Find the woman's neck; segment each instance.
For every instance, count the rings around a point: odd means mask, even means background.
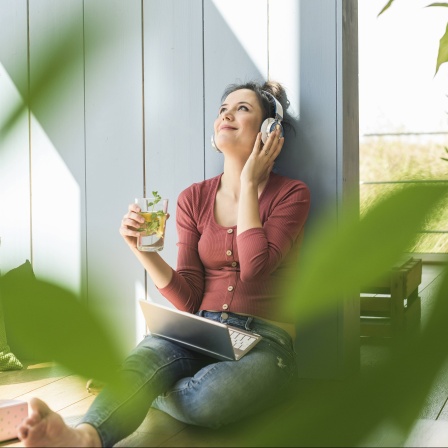
[[[232,199],[238,200],[239,198],[241,186],[240,176],[245,163],[239,161],[231,160],[226,159],[224,165],[224,170],[223,174],[221,178],[221,183],[220,188],[223,193],[228,196],[234,198]]]
[[[222,193],[238,202],[240,196],[241,186],[241,182],[240,178],[243,167],[244,167],[245,161],[239,161],[235,160],[225,159],[223,176],[222,174],[220,185],[219,189]],[[268,179],[266,179],[258,185],[258,196],[260,196],[265,186]]]

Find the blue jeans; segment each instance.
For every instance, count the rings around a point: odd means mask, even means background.
[[[297,361],[291,337],[282,329],[260,319],[228,313],[226,319],[222,318],[223,313],[202,311],[198,315],[260,334],[263,338],[256,347],[238,361],[221,361],[187,349],[159,337],[147,336],[123,363],[121,370],[127,389],[117,394],[107,387],[100,393],[81,422],[89,424],[96,428],[104,446],[111,446],[135,431],[144,419],[151,405],[188,424],[216,428],[259,412],[280,401],[297,374]]]

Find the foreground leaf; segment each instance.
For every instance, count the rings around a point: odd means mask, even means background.
[[[447,25],[445,33],[440,40],[440,41],[438,54],[435,75],[437,73],[439,69],[442,64],[448,62],[448,25]]]
[[[54,106],[56,102],[61,102],[66,95],[66,91],[70,88],[71,73],[78,67],[82,67],[84,57],[82,47],[79,42],[83,38],[79,34],[79,30],[74,23],[69,22],[64,34],[57,40],[50,40],[50,36],[43,36],[47,40],[42,43],[41,52],[32,56],[43,62],[37,75],[33,72],[29,83],[17,83],[17,87],[24,85],[28,86],[29,90],[20,92],[22,99],[10,112],[5,122],[1,124],[0,130],[0,134],[6,134],[12,129],[23,114],[30,110],[38,114],[37,110],[53,110]]]
[[[122,358],[110,336],[98,318],[86,309],[72,293],[61,287],[47,282],[34,279],[20,273],[15,276],[0,278],[1,296],[8,321],[7,332],[9,341],[13,342],[18,351],[27,355],[28,359],[52,360],[67,368],[72,372],[88,378],[92,377],[105,382],[109,382],[115,378],[117,368]]]
[[[448,158],[442,157],[441,159],[445,161],[448,161]],[[448,148],[446,147],[444,148],[446,153],[448,154]]]
[[[358,209],[356,203],[351,210],[344,213],[347,218],[342,222],[337,223],[328,219],[321,219],[321,224],[309,237],[302,254],[298,274],[285,288],[285,294],[289,298],[286,311],[289,316],[292,312],[299,324],[333,307],[350,291],[359,291],[360,286],[369,284],[381,277],[392,267],[409,248],[419,231],[423,229],[428,216],[448,193],[448,187],[427,184],[403,188],[377,203],[360,221],[354,210]]]
[[[382,9],[378,15],[379,16],[385,12],[390,7],[394,1],[395,0],[389,0],[388,2]]]
[[[434,381],[440,370],[448,359],[448,352],[443,341],[448,340],[448,327],[445,322],[448,311],[448,275],[446,269],[444,279],[436,296],[434,306],[426,326],[421,333],[405,334],[391,345],[389,357],[367,373],[341,381],[302,381],[295,390],[290,390],[288,407],[277,408],[258,419],[250,426],[245,434],[247,441],[243,446],[380,446],[376,443],[361,445],[372,431],[380,430],[381,446],[402,446],[405,441],[423,406]]]

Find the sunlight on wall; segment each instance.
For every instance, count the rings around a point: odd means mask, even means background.
[[[137,280],[134,285],[135,292],[135,296],[136,300],[134,301],[135,311],[135,329],[136,343],[139,343],[142,339],[143,335],[147,334],[147,328],[146,323],[139,303],[139,299],[146,300],[165,306],[169,308],[174,308],[174,305],[173,305],[165,299],[159,297],[153,298],[145,295],[145,287],[143,283]]]
[[[28,122],[27,115],[23,114],[17,121],[13,128],[3,131],[0,135],[0,236],[2,243],[0,250],[0,269],[4,273],[31,258],[30,247],[30,202],[29,161]],[[2,64],[0,64],[0,128],[4,125],[9,115],[21,101],[20,95],[11,79]]]
[[[254,33],[250,23],[263,16],[266,8],[266,3],[259,0],[247,0],[243,2],[239,0],[213,0],[214,5],[221,15],[241,45],[250,57],[260,73],[265,73],[266,61],[264,57],[264,52],[260,52],[260,46],[265,46],[267,43],[267,27],[264,35]],[[264,11],[260,10],[264,7]]]
[[[267,0],[267,2],[258,0],[247,0],[243,2],[236,0],[214,0],[213,3],[236,38],[260,73],[266,74],[268,78],[282,83],[286,88],[290,105],[290,114],[299,116],[299,97],[300,83],[299,79],[300,43],[299,39],[300,23],[300,6],[298,0]],[[254,28],[251,24],[258,20],[266,20],[266,27],[263,33],[255,33]],[[266,44],[268,48],[267,54],[261,50]]]
[[[281,82],[286,88],[290,103],[289,114],[299,117],[300,109],[300,14],[300,3],[296,0],[268,0],[269,6],[269,69],[268,78]]]
[[[10,129],[5,130],[0,137],[0,235],[2,242],[0,266],[4,272],[23,263],[27,259],[31,259],[36,274],[43,279],[49,279],[67,287],[75,293],[80,293],[81,277],[81,217],[80,188],[67,166],[35,117],[31,116],[31,165],[30,163],[28,114],[24,112]],[[2,127],[9,115],[22,101],[20,94],[3,66],[0,63],[0,92],[1,96],[0,123]]]
[[[134,301],[135,311],[135,339],[136,343],[140,342],[144,334],[146,334],[146,325],[141,308],[140,309],[139,301],[140,299],[145,300],[145,288],[143,283],[136,281],[134,286],[135,290],[135,296],[136,300]]]
[[[0,97],[1,101],[0,114],[0,123],[3,127],[5,121],[13,111],[15,106],[20,103],[21,99],[20,93],[18,91],[8,73],[2,63],[0,63]],[[2,146],[3,149],[3,143]]]
[[[32,120],[32,159],[31,163],[32,171],[32,215],[33,219],[32,240],[34,265],[36,273],[43,278],[50,278],[62,284],[74,292],[79,292],[81,279],[81,207],[80,188],[70,171],[40,124],[33,115]]]

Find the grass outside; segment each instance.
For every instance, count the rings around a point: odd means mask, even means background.
[[[443,161],[442,157],[448,157],[444,147],[448,147],[448,136],[430,138],[413,136],[381,137],[364,137],[360,143],[360,207],[362,215],[374,204],[376,200],[398,188],[402,188],[406,181],[444,181],[448,183],[448,161]],[[448,198],[426,224],[414,243],[409,249],[410,252],[435,253],[448,253]],[[369,182],[380,182],[382,183],[369,184]]]

